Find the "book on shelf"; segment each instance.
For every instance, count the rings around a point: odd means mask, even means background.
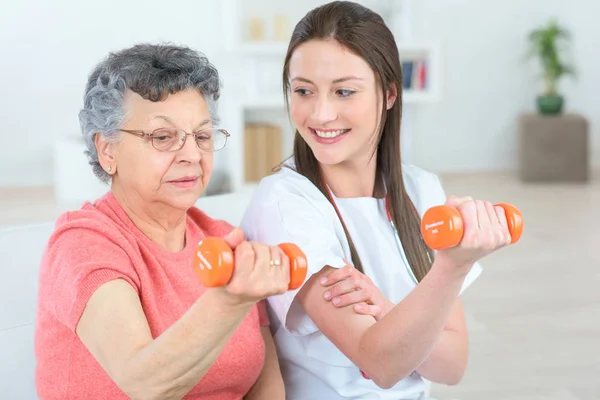
[[[420,59],[415,60],[402,61],[403,83],[403,89],[408,90],[415,90],[415,91],[427,89],[428,85],[427,79],[428,77],[428,69],[426,60]]]
[[[279,126],[265,123],[246,123],[244,130],[244,145],[245,149],[244,164],[244,177],[246,182],[258,182],[264,177],[273,173],[273,168],[277,166],[282,160],[282,130]]]

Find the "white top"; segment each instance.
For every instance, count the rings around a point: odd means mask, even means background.
[[[294,299],[300,288],[268,299],[272,333],[277,346],[288,399],[296,400],[387,399],[418,399],[425,390],[424,382],[416,372],[387,390],[381,389],[370,380],[363,378],[358,367],[330,342]],[[343,259],[351,260],[349,246],[339,219],[331,203],[308,179],[288,168],[285,168],[261,181],[240,224],[248,239],[274,245],[284,242],[296,243],[304,252],[308,260],[308,278],[326,265],[338,268],[345,266]],[[386,213],[385,200],[370,197],[350,198],[334,198],[357,249],[365,272],[386,297],[397,304],[416,287],[406,268],[407,263],[404,251],[400,250]],[[445,203],[446,197],[438,176],[412,165],[402,165],[406,189],[421,217],[428,208]],[[481,274],[481,265],[476,264],[466,278],[461,292]]]

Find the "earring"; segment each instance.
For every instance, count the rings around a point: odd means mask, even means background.
[[[107,171],[110,173],[112,169],[112,167],[110,166],[108,166]]]

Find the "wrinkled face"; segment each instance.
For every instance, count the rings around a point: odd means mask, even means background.
[[[117,184],[127,196],[135,195],[147,203],[159,203],[180,209],[187,209],[195,203],[208,184],[213,168],[213,153],[201,150],[192,136],[187,136],[184,146],[180,149],[172,152],[161,152],[154,147],[150,138],[146,137],[142,138],[133,134],[122,132],[122,138],[118,143],[109,145],[107,149],[112,155],[114,166],[113,185]],[[160,128],[179,128],[189,133],[202,131],[212,128],[211,118],[207,104],[198,90],[188,90],[169,95],[164,101],[156,102],[146,100],[134,92],[130,92],[126,98],[126,108],[128,118],[122,129],[127,130],[141,130],[149,134]]]
[[[291,86],[290,113],[297,129],[309,146],[320,163],[330,165],[351,162],[366,163],[373,153],[377,138],[377,125],[380,118],[381,108],[380,92],[373,72],[364,59],[352,53],[335,41],[311,40],[297,47],[290,59],[289,66],[289,77]]]

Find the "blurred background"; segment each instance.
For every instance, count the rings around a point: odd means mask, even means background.
[[[471,336],[470,365],[464,380],[457,387],[433,386],[433,395],[440,399],[600,399],[600,300],[597,244],[600,238],[600,143],[600,109],[595,97],[600,86],[600,55],[594,42],[600,35],[597,18],[600,2],[589,0],[373,0],[360,2],[381,13],[397,38],[404,74],[404,114],[402,130],[402,159],[439,174],[448,193],[516,204],[523,212],[526,230],[520,242],[483,260],[485,273],[464,295]],[[0,8],[0,119],[0,227],[8,229],[53,221],[60,212],[81,206],[82,201],[95,199],[109,189],[95,179],[84,155],[78,119],[86,78],[95,64],[109,53],[139,42],[175,42],[204,52],[220,71],[224,87],[219,107],[222,124],[232,134],[226,148],[217,154],[215,174],[205,196],[251,192],[254,185],[277,163],[291,154],[293,131],[284,107],[280,78],[287,42],[296,22],[310,9],[326,1],[227,0],[121,1],[28,0],[3,2]],[[7,261],[10,245],[5,242],[0,258]],[[0,389],[5,382],[0,374]]]

